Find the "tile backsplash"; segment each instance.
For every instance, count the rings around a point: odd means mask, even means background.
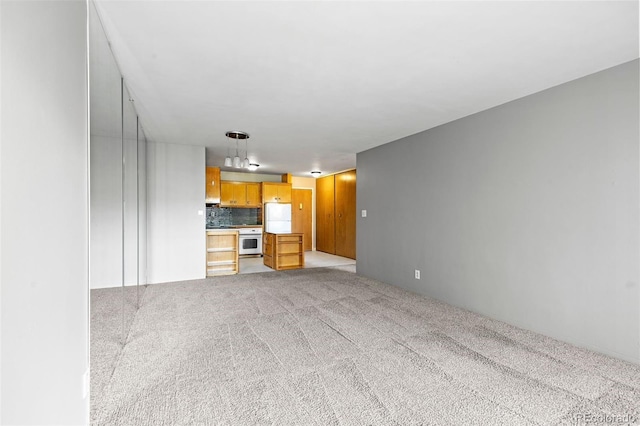
[[[261,225],[261,208],[229,208],[213,206],[206,206],[206,226],[209,227],[225,226],[240,225]]]

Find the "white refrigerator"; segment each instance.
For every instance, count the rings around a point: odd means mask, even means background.
[[[272,233],[291,233],[291,204],[273,203],[265,203],[265,232]]]

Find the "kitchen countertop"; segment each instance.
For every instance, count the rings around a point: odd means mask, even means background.
[[[206,228],[206,230],[225,230],[229,229],[248,228],[261,228],[264,226],[260,225],[231,225],[229,226],[224,226],[216,227]]]
[[[266,232],[267,234],[278,235],[303,235],[303,233],[289,232]]]

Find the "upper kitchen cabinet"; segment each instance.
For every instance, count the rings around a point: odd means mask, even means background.
[[[222,207],[231,207],[244,206],[246,202],[246,186],[242,183],[222,181],[220,186],[221,190],[220,205]]]
[[[272,202],[273,203],[291,203],[291,183],[282,183],[262,182],[262,198],[264,203]]]
[[[246,203],[248,207],[260,207],[262,202],[261,195],[262,195],[261,188],[261,183],[246,183]]]
[[[221,201],[220,173],[220,169],[217,167],[206,167],[206,173],[205,196],[205,203],[215,204],[219,204]]]
[[[255,183],[222,181],[220,186],[221,190],[220,203],[220,207],[249,207],[253,208],[260,207],[261,203],[260,183]]]

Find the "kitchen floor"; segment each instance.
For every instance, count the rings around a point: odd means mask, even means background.
[[[305,263],[304,268],[331,267],[338,266],[348,268],[351,272],[355,272],[356,261],[352,259],[334,255],[318,251],[305,251]],[[258,273],[261,272],[273,271],[274,270],[264,265],[262,257],[247,257],[245,258],[240,258],[240,274]]]

